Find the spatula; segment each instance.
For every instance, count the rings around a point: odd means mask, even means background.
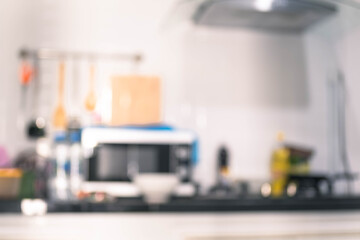
[[[91,65],[90,68],[89,85],[89,90],[86,97],[85,102],[85,108],[90,112],[94,111],[94,110],[96,106],[96,102],[95,87],[95,81],[94,77],[95,73],[95,69],[94,65]]]
[[[67,122],[66,117],[66,111],[64,105],[64,87],[65,75],[64,77],[65,71],[65,66],[64,62],[60,62],[59,64],[59,68],[58,73],[59,74],[58,79],[58,102],[54,112],[53,119],[53,126],[57,129],[65,129],[66,127]]]

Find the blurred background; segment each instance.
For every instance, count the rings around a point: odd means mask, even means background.
[[[56,1],[52,0],[5,0],[0,3],[0,83],[0,198],[0,210],[12,213],[1,221],[16,221],[17,214],[54,216],[53,221],[59,221],[55,213],[94,212],[139,212],[146,217],[148,212],[167,212],[176,220],[178,211],[193,214],[199,212],[224,214],[231,211],[236,222],[243,218],[242,211],[286,211],[341,210],[339,214],[331,217],[341,220],[345,211],[360,209],[359,157],[360,123],[359,69],[357,65],[360,58],[360,2],[353,0],[166,0],[101,0]],[[222,235],[210,239],[244,239]],[[200,226],[213,217],[199,218]],[[188,239],[179,234],[174,234],[173,239]],[[299,218],[286,212],[287,219]]]

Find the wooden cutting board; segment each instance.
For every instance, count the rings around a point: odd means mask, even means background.
[[[111,125],[138,125],[160,123],[161,119],[161,80],[157,77],[134,75],[130,75],[126,76],[114,76],[112,79],[112,118]]]

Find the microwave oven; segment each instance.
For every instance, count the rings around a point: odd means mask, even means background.
[[[192,175],[193,167],[197,160],[197,143],[196,136],[193,132],[185,130],[178,130],[168,127],[163,127],[156,126],[152,127],[91,127],[83,129],[82,134],[82,146],[84,150],[84,181],[82,185],[82,190],[89,192],[105,192],[114,196],[123,197],[132,197],[139,196],[140,192],[132,182],[133,178],[138,174],[145,173],[169,173],[176,174],[179,178],[182,184],[174,191],[181,195],[190,195],[195,192]]]

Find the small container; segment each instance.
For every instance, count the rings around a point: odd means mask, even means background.
[[[69,147],[66,132],[57,132],[55,136],[53,150],[53,154],[51,179],[49,183],[49,187],[50,197],[53,200],[69,200],[70,195],[69,182],[70,170],[69,151]]]
[[[80,190],[80,186],[83,179],[82,170],[82,157],[81,138],[81,134],[80,129],[79,131],[75,131],[70,133],[70,146],[69,150],[70,166],[70,185],[71,191],[74,196],[78,196],[77,195]]]
[[[6,169],[0,169],[0,198],[3,199],[14,199],[18,197],[20,189],[21,184],[22,172],[20,169],[12,168],[8,168]]]

